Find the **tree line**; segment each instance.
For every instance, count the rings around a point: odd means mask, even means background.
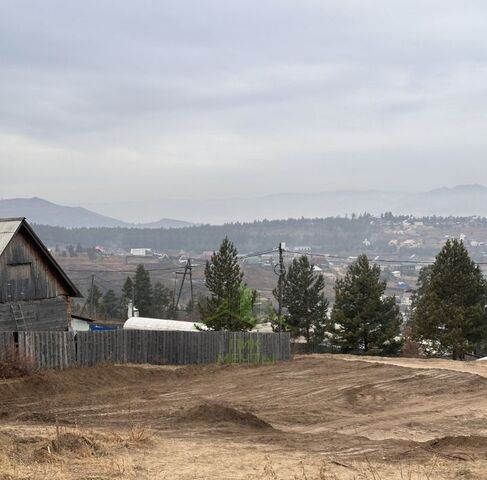
[[[442,229],[460,225],[468,225],[474,227],[487,227],[487,220],[483,218],[463,217],[429,217],[395,216],[389,212],[378,217],[367,214],[344,217],[337,217],[306,219],[266,220],[244,223],[239,222],[222,225],[203,225],[178,229],[99,228],[68,228],[40,225],[35,225],[35,230],[47,245],[76,245],[80,243],[85,248],[100,245],[113,248],[120,248],[128,251],[137,244],[158,251],[174,250],[197,251],[212,251],[218,246],[224,236],[229,235],[240,250],[246,252],[263,250],[282,242],[292,245],[308,245],[317,248],[326,246],[328,253],[339,253],[362,250],[365,237],[372,242],[376,251],[386,252],[395,250],[388,244],[389,238],[383,234],[385,227],[405,221],[413,222],[420,221],[424,224]]]
[[[305,255],[294,259],[281,277],[282,297],[277,286],[273,293],[277,300],[282,299],[283,312],[280,317],[274,308],[267,314],[275,331],[289,331],[294,338],[303,338],[309,350],[323,342],[336,352],[384,355],[398,355],[406,342],[414,342],[424,355],[450,355],[455,359],[463,359],[468,354],[480,353],[487,343],[487,283],[478,265],[473,262],[462,241],[448,240],[432,264],[421,271],[414,296],[412,316],[407,323],[403,320],[394,296],[385,296],[386,282],[381,280],[381,269],[364,254],[349,266],[345,276],[337,280],[335,286],[335,302],[331,309],[324,292],[325,283],[323,277]],[[210,330],[251,330],[257,325],[253,312],[257,292],[249,290],[243,280],[235,246],[226,237],[220,248],[206,264],[205,277],[209,295],[199,306],[202,321]]]
[[[405,322],[393,296],[385,296],[386,282],[381,279],[381,269],[364,254],[349,266],[345,276],[335,282],[335,301],[332,308],[324,293],[325,280],[306,255],[295,258],[284,271],[281,279],[282,295],[279,294],[279,284],[274,291],[274,297],[282,302],[282,313],[280,317],[273,305],[265,315],[275,331],[289,331],[294,338],[302,338],[310,351],[321,343],[336,352],[384,355],[398,355],[405,345],[413,343],[419,352],[431,356],[449,355],[456,359],[464,359],[466,355],[482,353],[487,346],[487,283],[478,265],[471,258],[462,241],[449,239],[436,257],[434,263],[421,270],[413,298],[412,315]],[[205,264],[205,284],[209,294],[199,300],[197,306],[202,323],[211,330],[250,331],[256,327],[259,318],[254,314],[257,292],[246,285],[239,261],[237,249],[226,236],[219,248]],[[108,318],[126,318],[128,303],[133,301],[141,316],[160,318],[176,318],[174,293],[159,282],[152,284],[149,272],[140,264],[133,277],[127,277],[119,297],[110,289],[103,294],[95,284],[89,291],[86,302],[91,310]],[[187,309],[192,310],[194,305],[188,305]]]
[[[138,310],[141,317],[165,318],[172,319],[176,317],[176,310],[175,305],[174,292],[160,282],[152,283],[149,272],[143,266],[139,264],[133,277],[128,276],[125,281],[120,296],[118,296],[113,289],[109,289],[103,294],[100,289],[96,284],[90,287],[86,296],[87,300],[84,308],[92,317],[99,316],[105,317],[105,319],[127,319],[128,306],[130,301]],[[192,309],[191,304],[185,308]]]

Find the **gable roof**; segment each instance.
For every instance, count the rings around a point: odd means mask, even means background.
[[[22,223],[22,219],[0,219],[0,255],[2,255],[4,251],[20,227],[21,223]]]
[[[66,288],[70,297],[82,297],[82,295],[74,283],[72,282],[64,271],[23,216],[18,218],[14,218],[0,219],[0,256],[2,255],[16,234],[22,230],[33,242],[41,253],[45,260],[57,275]]]

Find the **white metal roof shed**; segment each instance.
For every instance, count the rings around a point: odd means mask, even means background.
[[[174,331],[199,331],[195,325],[199,326],[201,329],[205,330],[206,328],[203,324],[183,321],[142,317],[130,317],[124,324],[123,329],[132,330]]]

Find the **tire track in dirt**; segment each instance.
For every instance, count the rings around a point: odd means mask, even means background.
[[[375,461],[425,461],[433,455],[440,455],[465,457],[479,463],[484,458],[475,444],[482,444],[487,436],[487,378],[453,368],[424,368],[407,367],[383,362],[344,359],[339,356],[297,357],[294,361],[262,366],[216,365],[175,368],[131,366],[108,366],[52,372],[26,379],[0,383],[0,422],[0,426],[25,426],[34,429],[56,424],[75,425],[109,431],[120,431],[136,424],[151,427],[159,437],[191,443],[200,441],[215,445],[234,445],[250,451],[258,445],[260,449],[274,454],[333,455],[342,459],[357,458],[366,453]],[[253,428],[257,425],[269,425],[268,429]]]

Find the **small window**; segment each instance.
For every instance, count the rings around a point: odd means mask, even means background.
[[[30,298],[31,272],[31,264],[29,263],[22,264],[8,265],[7,266],[8,284],[8,288],[7,292],[9,301],[18,301]]]
[[[31,263],[26,263],[23,264],[8,265],[8,272],[9,280],[18,280],[29,279],[31,274]]]

